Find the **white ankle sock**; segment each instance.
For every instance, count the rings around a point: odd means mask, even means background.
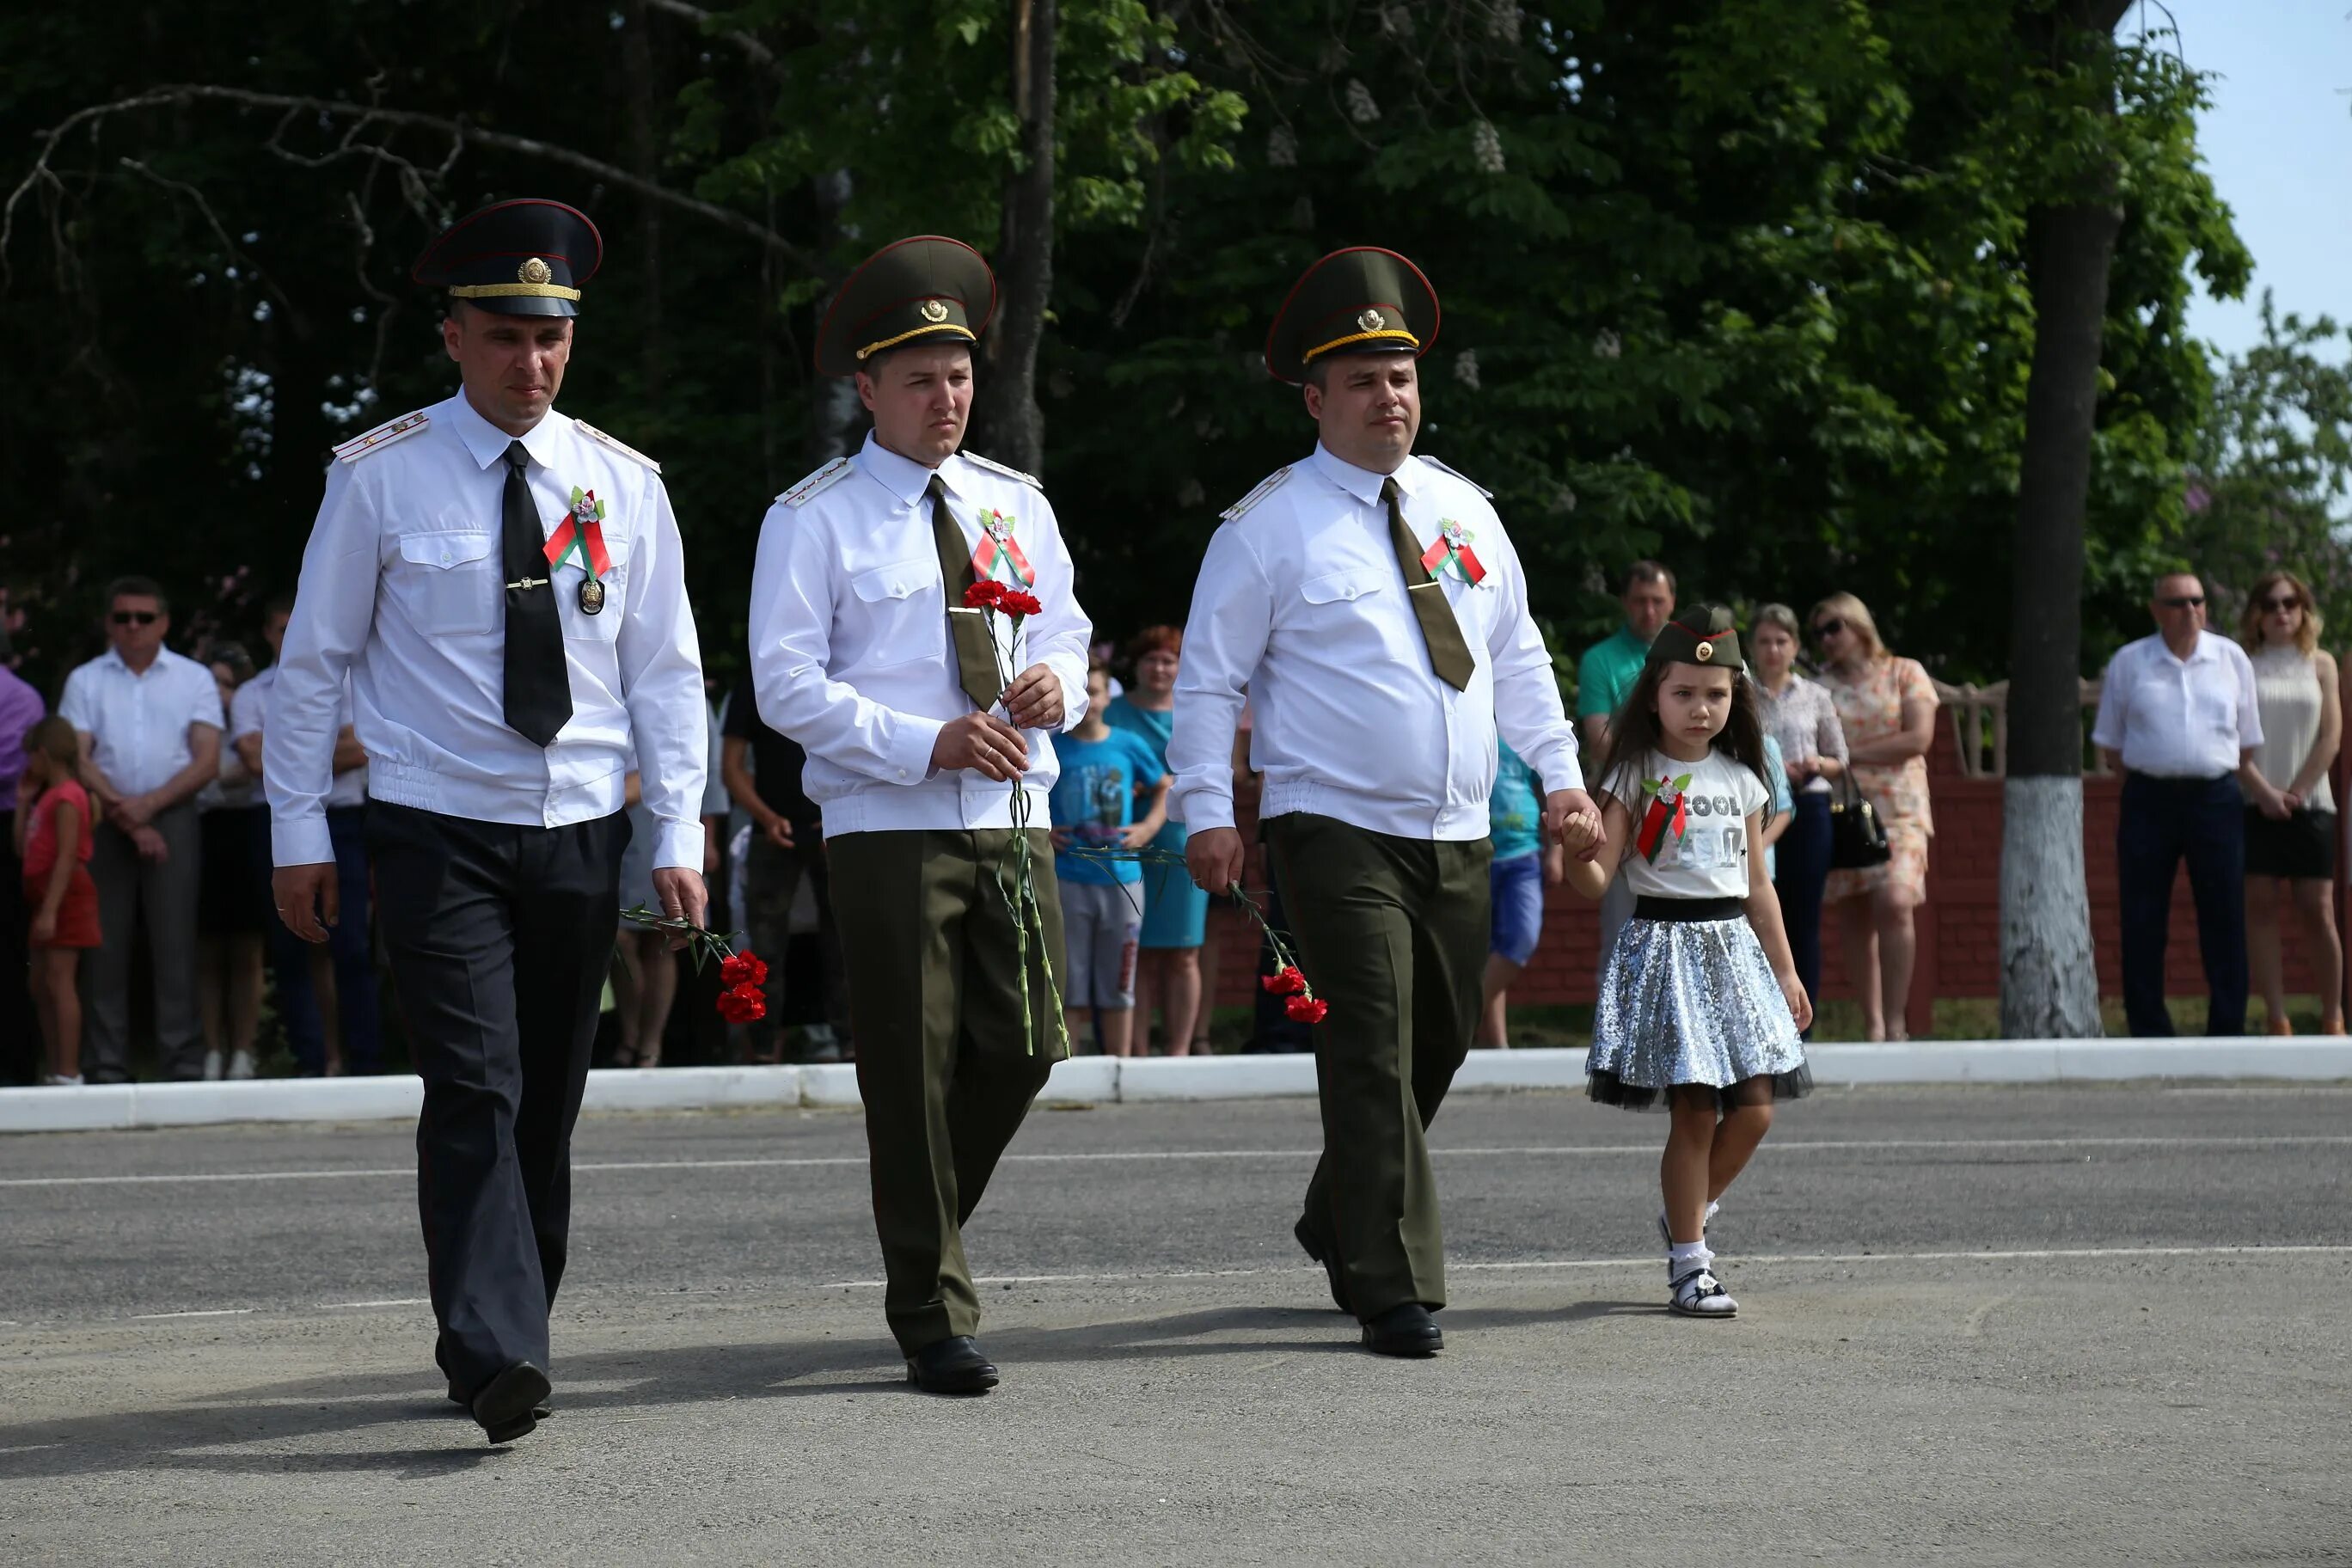
[[[1668,1250],[1668,1271],[1670,1282],[1678,1279],[1695,1268],[1706,1268],[1711,1265],[1713,1255],[1703,1241],[1674,1244]]]

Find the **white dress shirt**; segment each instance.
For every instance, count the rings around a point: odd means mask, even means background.
[[[249,736],[265,732],[269,698],[279,670],[274,663],[236,689],[229,706],[230,739],[233,744]],[[335,773],[323,803],[330,809],[362,805],[366,800],[366,773],[364,765]],[[338,729],[355,726],[355,717],[347,679],[338,711]]]
[[[91,759],[114,788],[126,795],[144,795],[166,784],[191,763],[190,725],[204,724],[221,731],[226,722],[216,681],[209,668],[166,649],[160,649],[144,673],[134,673],[113,649],[70,672],[58,711],[92,740]]]
[[[364,790],[372,799],[475,820],[556,827],[620,812],[632,748],[646,760],[641,795],[658,823],[653,865],[700,870],[707,723],[697,634],[684,588],[680,536],[657,470],[551,410],[521,441],[530,458],[525,477],[548,535],[569,511],[573,487],[593,490],[604,506],[603,531],[611,561],[602,614],[585,616],[577,600],[584,573],[576,552],[551,571],[566,652],[573,713],[544,749],[508,727],[503,717],[504,613],[501,516],[509,436],[480,416],[461,393],[425,411],[428,423],[331,465],[271,692],[263,744],[277,865],[314,864],[333,859],[324,817],[347,677],[352,723],[370,759]]]
[[[1549,791],[1583,787],[1576,738],[1563,710],[1549,655],[1528,612],[1523,567],[1484,490],[1440,465],[1412,456],[1390,477],[1346,464],[1321,445],[1233,510],[1208,546],[1186,626],[1168,763],[1175,774],[1169,814],[1195,830],[1234,826],[1232,743],[1245,689],[1255,709],[1251,764],[1265,774],[1261,816],[1313,812],[1391,836],[1458,841],[1486,837],[1498,730]],[[1449,521],[1462,524],[1486,575],[1475,585],[1446,572],[1437,574],[1475,663],[1469,687],[1458,692],[1436,676],[1394,548],[1381,483],[1395,478],[1407,525],[1425,548]]]
[[[2117,650],[2105,674],[2093,736],[2095,745],[2119,752],[2126,770],[2162,778],[2214,779],[2236,773],[2243,752],[2260,747],[2263,740],[2252,660],[2234,641],[2203,630],[2189,659],[2178,658],[2159,634],[2148,636]]]
[[[762,524],[751,599],[751,666],[761,719],[806,749],[803,788],[821,808],[825,836],[884,830],[1002,828],[1012,826],[1012,786],[967,769],[934,773],[930,755],[945,723],[972,710],[959,679],[927,486],[935,471],[884,447],[870,436],[857,456],[821,470],[777,499]],[[1065,731],[1083,718],[1091,626],[1074,598],[1072,566],[1052,508],[1037,487],[1012,471],[957,453],[937,468],[968,552],[978,549],[987,514],[1001,513],[1034,571],[1041,614],[1024,619],[1009,664],[1013,675],[1042,662],[1062,681]],[[1030,764],[1024,783],[1034,825],[1049,823],[1047,798],[1059,765],[1046,733],[1026,731]],[[1001,637],[1006,618],[990,616]]]

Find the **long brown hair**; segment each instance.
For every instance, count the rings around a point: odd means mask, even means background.
[[[2261,653],[2265,646],[2263,623],[2265,613],[2263,604],[2274,588],[2284,584],[2293,590],[2302,612],[2294,641],[2299,650],[2307,657],[2315,654],[2324,622],[2308,587],[2294,573],[2282,569],[2270,571],[2259,577],[2249,594],[2241,616],[2240,642],[2251,653]]]
[[[1612,783],[1644,771],[1650,754],[1660,750],[1663,731],[1655,702],[1665,672],[1678,661],[1655,658],[1646,661],[1640,677],[1610,723],[1609,741],[1600,778],[1601,786],[1613,795],[1623,784]],[[1764,786],[1767,795],[1762,821],[1769,826],[1777,810],[1764,745],[1764,730],[1753,680],[1742,668],[1733,670],[1730,710],[1724,727],[1713,739],[1712,747],[1749,770]],[[1688,668],[1704,670],[1708,667],[1694,664]],[[1621,800],[1632,813],[1633,805]]]

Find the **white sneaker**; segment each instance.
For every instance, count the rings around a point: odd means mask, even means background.
[[[203,1064],[203,1079],[206,1081],[219,1081],[223,1079],[224,1060],[222,1053],[216,1050],[206,1050]]]
[[[1738,1306],[1707,1268],[1702,1265],[1672,1282],[1669,1308],[1674,1314],[1696,1318],[1727,1320],[1736,1317]]]
[[[231,1080],[248,1080],[256,1078],[256,1063],[253,1054],[248,1051],[240,1050],[234,1053],[226,1076]]]

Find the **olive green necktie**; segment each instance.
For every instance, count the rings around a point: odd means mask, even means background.
[[[1382,480],[1381,495],[1387,504],[1392,542],[1408,590],[1408,597],[1424,637],[1435,674],[1457,690],[1466,690],[1475,670],[1475,660],[1465,641],[1443,586],[1423,564],[1421,546],[1402,514],[1400,487],[1392,478]]]
[[[956,650],[961,687],[978,710],[987,711],[999,700],[1003,689],[998,660],[982,610],[964,608],[964,592],[978,580],[961,530],[950,514],[944,482],[934,473],[928,486],[951,640]]]

